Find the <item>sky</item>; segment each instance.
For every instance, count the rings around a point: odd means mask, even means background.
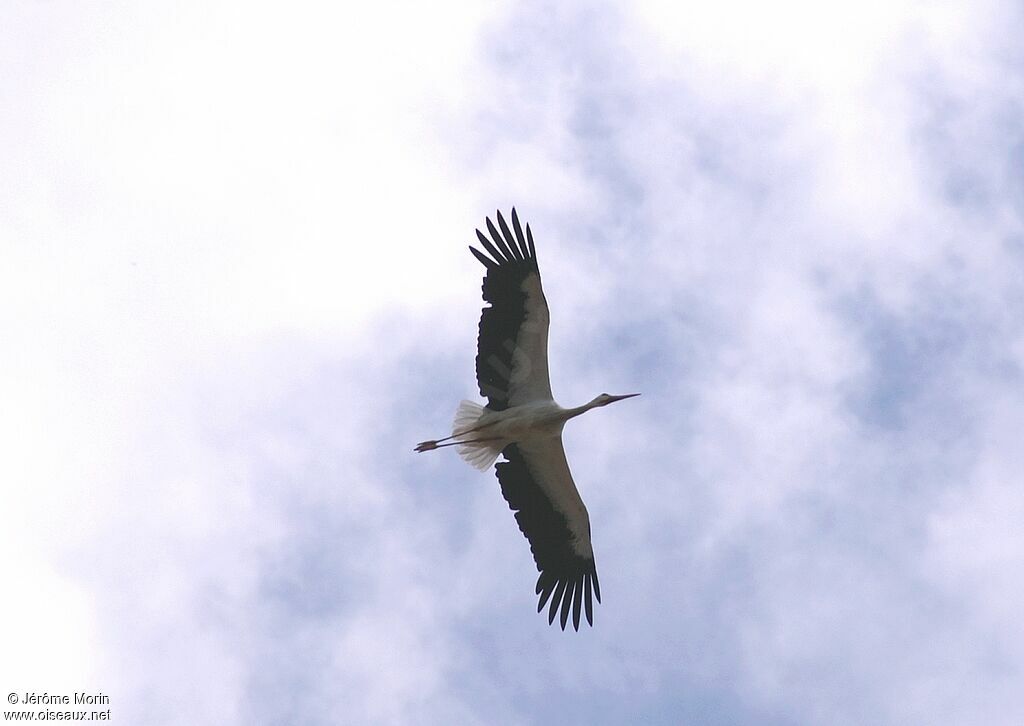
[[[0,568],[5,580],[0,686],[4,693],[103,691],[115,724],[464,724],[599,723],[806,726],[1024,723],[1024,446],[1024,23],[1016,2],[752,2],[378,3],[355,11],[335,3],[146,2],[96,3],[12,0],[0,7],[0,321],[5,353],[0,359]],[[447,453],[413,454],[415,442],[445,434],[460,398],[472,398],[481,268],[465,249],[486,216],[514,206],[533,230],[551,316],[550,364],[556,400],[572,407],[604,391],[645,395],[572,421],[563,440],[589,513],[603,596],[592,628],[563,632],[535,613],[535,564],[494,479]]]

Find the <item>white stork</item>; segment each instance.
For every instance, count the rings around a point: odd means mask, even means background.
[[[468,248],[486,268],[482,298],[491,305],[484,308],[480,319],[476,371],[480,393],[489,400],[486,406],[464,400],[457,409],[451,436],[418,444],[414,450],[422,452],[455,445],[463,459],[484,471],[502,454],[505,460],[494,467],[503,494],[529,544],[540,574],[536,586],[539,613],[550,598],[549,625],[560,610],[560,623],[564,631],[571,608],[573,626],[578,631],[582,607],[588,623],[593,625],[593,596],[600,602],[600,589],[595,565],[587,510],[573,481],[560,437],[566,421],[593,409],[640,394],[600,395],[580,407],[564,409],[553,400],[548,373],[547,349],[549,313],[541,282],[532,233],[527,224],[525,238],[514,207],[511,216],[514,235],[498,210],[499,233],[489,218],[485,221],[491,240],[477,230],[477,238],[490,257],[472,247]]]

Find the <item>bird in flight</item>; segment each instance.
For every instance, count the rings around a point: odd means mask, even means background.
[[[549,381],[547,352],[549,311],[542,288],[533,236],[528,223],[524,234],[514,207],[511,230],[498,210],[497,229],[488,217],[485,223],[491,239],[476,230],[483,252],[471,246],[470,251],[484,266],[483,297],[488,306],[481,311],[475,373],[481,395],[489,399],[485,407],[464,399],[457,409],[450,437],[422,442],[414,448],[418,453],[456,445],[462,458],[480,470],[486,470],[502,455],[495,469],[502,493],[530,545],[540,575],[536,584],[539,613],[550,600],[548,615],[549,625],[558,614],[564,631],[571,611],[573,627],[578,631],[582,609],[589,624],[593,626],[593,598],[600,602],[600,589],[594,558],[588,512],[573,481],[560,436],[567,421],[586,412],[639,394],[613,395],[603,393],[582,406],[564,409],[553,400]]]

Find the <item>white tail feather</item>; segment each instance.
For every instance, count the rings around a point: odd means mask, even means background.
[[[486,470],[493,464],[504,447],[504,443],[500,441],[489,441],[477,443],[461,443],[457,448],[459,456],[476,468],[482,470]],[[488,413],[483,406],[468,400],[462,400],[456,412],[452,432],[453,436],[460,436],[467,433],[469,438],[473,438],[474,434],[470,433]]]
[[[452,436],[458,436],[476,426],[484,413],[484,407],[470,400],[462,400],[459,405],[456,411],[452,427]]]

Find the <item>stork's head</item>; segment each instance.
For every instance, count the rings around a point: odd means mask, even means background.
[[[629,398],[635,397],[641,395],[639,393],[619,395],[611,395],[603,392],[592,401],[592,405],[595,407],[605,406],[611,403]]]

